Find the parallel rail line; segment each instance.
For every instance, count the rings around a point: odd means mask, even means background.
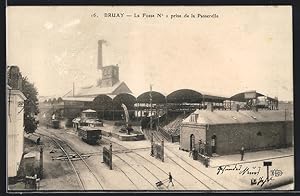
[[[69,155],[71,153],[67,153],[66,151],[58,141],[62,142],[64,144],[76,154],[85,165],[96,180],[98,184],[99,184],[103,191],[103,189],[104,189],[102,185],[95,174],[87,163],[82,156],[69,145],[69,144],[53,135],[49,136],[49,135],[38,133],[34,133],[45,137],[51,138],[50,139],[55,142],[58,147],[62,150],[67,157],[70,164],[71,164],[72,168],[76,175],[77,179],[81,186],[84,191],[85,189],[85,187],[82,178],[80,177],[80,173],[75,167]]]
[[[210,177],[206,174],[200,170],[183,159],[179,156],[177,154],[173,153],[173,154],[179,158],[188,165],[190,166],[199,172],[211,181],[213,182],[224,189],[227,190],[227,188],[212,178]],[[153,131],[154,140],[155,138],[157,142],[158,141],[161,141],[161,137],[158,135],[160,134],[156,132],[158,131]],[[176,164],[182,168],[187,172],[189,173],[195,178],[199,181],[200,180],[193,176],[193,175],[171,158],[172,157],[166,156]],[[151,137],[150,132],[149,134],[149,130],[148,129],[145,133],[149,136]],[[172,152],[166,145],[165,148],[171,152]],[[206,185],[205,186],[211,190],[211,188]],[[204,184],[203,182],[200,183]]]
[[[167,175],[169,174],[167,172],[163,170],[152,162],[147,159],[141,155],[133,151],[130,151],[130,149],[121,144],[118,143],[102,137],[102,139],[104,139],[110,141],[110,142],[118,145],[127,150],[131,153],[133,153],[145,160],[150,163],[161,171]],[[146,170],[150,172],[154,177],[159,180],[159,178],[154,174],[153,173],[152,171],[151,173],[149,169],[144,166],[143,166]],[[175,179],[173,178],[175,182],[176,182],[184,189],[186,189],[182,184]],[[128,156],[133,159],[136,159],[134,158],[126,153],[124,153]],[[115,154],[114,154],[115,156],[117,155]]]

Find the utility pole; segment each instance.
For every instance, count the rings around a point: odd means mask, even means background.
[[[204,95],[202,93],[202,108],[204,111],[205,107],[204,109],[205,104],[204,99]]]
[[[285,123],[287,119],[287,109],[285,109]]]
[[[75,83],[73,81],[73,98],[75,94]]]
[[[160,119],[159,112],[159,106],[158,108],[156,104],[156,108],[158,109],[156,109],[157,121],[157,126],[159,129],[159,117]]]
[[[152,131],[152,84],[150,84],[150,128]]]

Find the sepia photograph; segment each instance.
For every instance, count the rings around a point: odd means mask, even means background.
[[[7,57],[6,74],[6,119],[6,164],[7,192],[135,192],[222,191],[279,191],[294,190],[294,116],[293,83],[293,41],[292,6],[7,6],[6,11],[6,53]]]

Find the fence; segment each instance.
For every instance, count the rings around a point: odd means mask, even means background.
[[[207,167],[209,166],[210,158],[208,156],[198,153],[197,154],[197,160],[198,160]]]
[[[162,134],[165,139],[170,142],[172,141],[172,136],[166,132],[166,130],[161,127],[158,127],[158,131]]]
[[[105,147],[103,147],[103,161],[108,167],[109,165],[110,170],[112,170],[112,144],[110,144],[110,148],[108,149]]]
[[[160,127],[158,129],[159,131],[168,142],[173,142],[171,143],[178,142],[179,142],[180,138],[180,135],[173,135],[167,132],[164,128]]]
[[[151,153],[150,155],[158,159],[160,159],[163,163],[164,161],[164,140],[161,141],[161,145],[157,144],[153,141],[153,138],[151,140]],[[151,136],[153,137],[153,135]]]

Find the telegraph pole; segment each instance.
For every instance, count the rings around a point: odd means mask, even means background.
[[[75,95],[75,83],[73,81],[73,91],[72,89],[73,93],[73,98]]]
[[[285,123],[287,119],[287,109],[285,107]]]
[[[152,131],[152,84],[150,84],[150,128]]]

